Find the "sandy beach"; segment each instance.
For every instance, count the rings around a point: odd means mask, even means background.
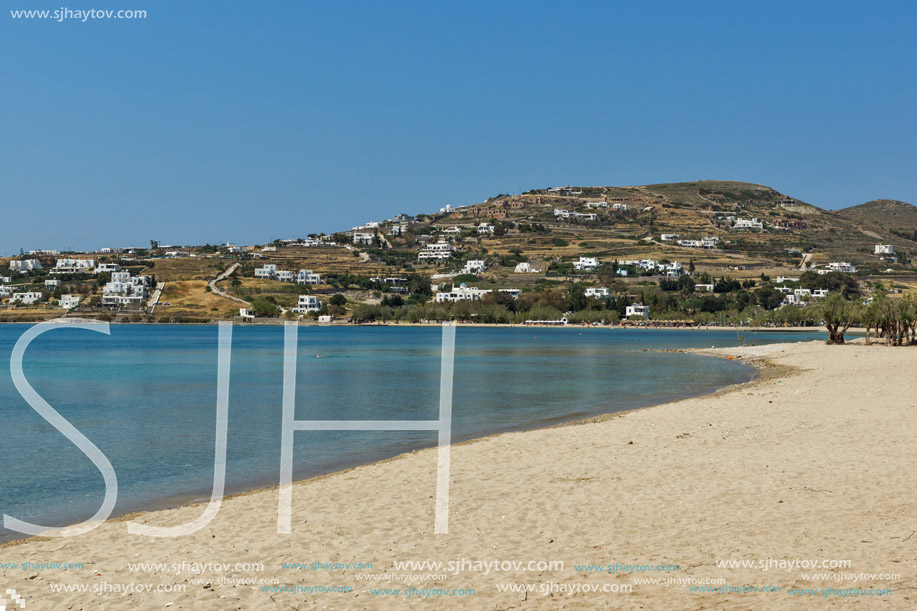
[[[428,450],[294,484],[291,535],[276,534],[278,490],[263,490],[226,499],[216,519],[197,533],[173,539],[154,539],[127,534],[126,519],[162,526],[182,524],[202,514],[203,504],[112,519],[86,535],[65,539],[29,539],[0,547],[0,563],[82,563],[81,568],[0,568],[0,587],[16,589],[28,609],[388,609],[392,608],[539,609],[797,609],[827,608],[910,609],[917,604],[917,383],[917,350],[859,345],[833,346],[809,342],[719,350],[718,356],[740,358],[762,368],[757,380],[710,395],[553,428],[498,435],[452,447],[449,534],[433,535],[437,451]],[[85,592],[56,590],[84,586]]]

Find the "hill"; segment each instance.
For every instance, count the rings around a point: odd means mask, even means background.
[[[839,210],[839,214],[875,231],[888,233],[911,240],[917,240],[917,207],[911,204],[897,200],[879,199],[855,206]]]

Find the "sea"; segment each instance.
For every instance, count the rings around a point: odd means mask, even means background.
[[[61,325],[34,338],[21,358],[26,381],[43,399],[105,454],[117,475],[118,497],[114,515],[209,499],[213,478],[217,388],[218,326],[117,324],[106,334]],[[805,341],[826,338],[822,332],[750,332],[730,330],[491,327],[457,327],[455,339],[452,414],[452,442],[638,408],[705,393],[754,378],[755,370],[739,360],[726,360],[666,350]],[[442,336],[441,327],[300,326],[298,334],[295,412],[296,420],[433,420],[438,419]],[[86,455],[31,407],[15,388],[10,367],[0,370],[0,513],[52,528],[90,518],[101,504],[104,491],[103,476]],[[284,331],[282,326],[237,325],[232,329],[226,473],[226,494],[275,485],[279,482],[283,386]],[[294,435],[294,479],[332,472],[437,444],[437,431],[297,431]],[[0,360],[9,364],[15,344],[32,325],[0,324]],[[22,536],[0,527],[0,541]]]

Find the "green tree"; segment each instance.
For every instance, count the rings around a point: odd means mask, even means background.
[[[276,304],[268,298],[262,297],[257,297],[251,301],[251,308],[256,316],[267,316],[272,317],[278,315],[278,309]]]
[[[817,306],[817,311],[823,319],[829,334],[828,344],[845,344],[844,334],[853,323],[858,320],[861,314],[860,304],[855,301],[848,301],[839,294],[832,294]]]

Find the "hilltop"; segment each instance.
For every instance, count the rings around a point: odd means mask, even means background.
[[[902,201],[885,199],[879,199],[840,210],[837,213],[877,232],[886,231],[909,240],[917,239],[917,208],[913,205]]]

